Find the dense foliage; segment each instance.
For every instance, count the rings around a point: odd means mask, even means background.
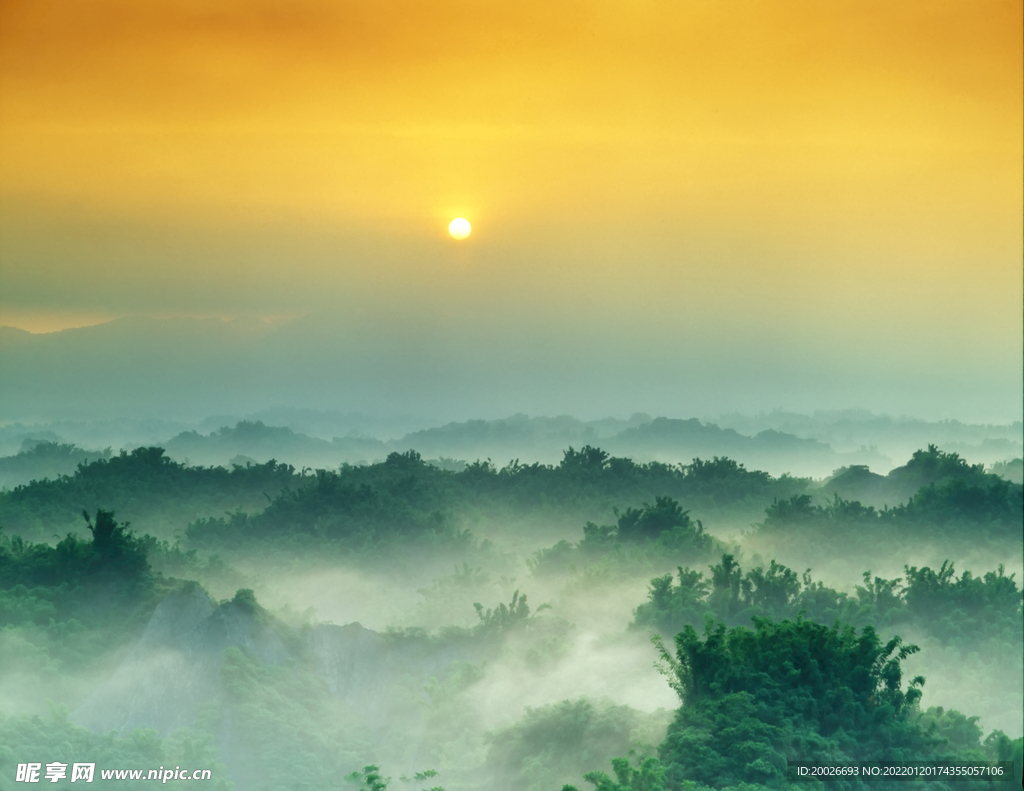
[[[111,452],[109,448],[102,451],[87,451],[70,444],[54,441],[41,441],[25,440],[18,454],[0,458],[0,489],[33,481],[73,474],[79,465],[88,464],[96,460],[110,458]]]
[[[604,763],[607,756],[624,753],[634,746],[661,740],[660,730],[666,726],[660,713],[646,715],[632,708],[584,699],[563,701],[539,708],[528,708],[522,719],[512,726],[488,735],[489,752],[485,768],[488,778],[487,786],[498,791],[552,791],[565,780],[581,776],[589,770]]]
[[[992,474],[997,475],[1018,484],[1024,484],[1024,459],[1019,457],[1013,459],[993,464],[988,471]]]
[[[0,533],[0,654],[8,668],[30,668],[56,676],[65,669],[85,666],[118,647],[127,636],[124,629],[143,624],[166,586],[155,580],[150,572],[144,542],[132,534],[126,523],[117,523],[112,512],[98,510],[94,522],[86,515],[92,541],[69,535],[55,545],[25,543],[20,537],[9,538]]]
[[[810,481],[750,471],[730,459],[694,460],[691,465],[638,464],[586,445],[582,450],[567,449],[560,465],[522,464],[515,460],[499,470],[488,461],[477,461],[457,471],[428,464],[414,451],[391,453],[383,463],[361,466],[344,465],[337,471],[296,472],[292,467],[271,462],[227,469],[192,467],[169,459],[161,448],[141,448],[79,466],[75,474],[37,481],[0,493],[0,525],[23,537],[46,538],[75,529],[81,509],[114,508],[144,532],[168,538],[191,522],[203,520],[192,532],[193,541],[218,543],[238,525],[221,514],[236,512],[264,517],[252,530],[253,538],[279,537],[283,529],[332,535],[374,528],[374,523],[399,521],[424,526],[439,519],[520,518],[543,514],[575,519],[596,517],[623,503],[653,501],[662,495],[680,499],[707,515],[733,514],[745,519],[759,513],[771,500],[806,490]]]
[[[20,716],[0,719],[0,777],[13,782],[17,764],[32,761],[41,763],[58,762],[66,764],[69,779],[73,763],[85,761],[95,763],[94,782],[117,788],[137,787],[140,781],[127,779],[101,779],[100,770],[142,770],[142,778],[159,767],[210,770],[211,776],[201,784],[212,791],[229,791],[234,787],[220,758],[216,743],[210,734],[182,729],[163,739],[154,730],[138,729],[126,734],[97,734],[68,722],[67,711],[56,711],[48,716]],[[161,783],[161,787],[174,788],[192,787],[195,781],[170,779]]]
[[[138,448],[133,451],[79,465],[74,475],[63,475],[51,480],[40,480],[0,493],[0,523],[9,533],[35,540],[44,540],[79,529],[81,510],[113,509],[143,531],[168,538],[195,519],[241,508],[262,509],[269,500],[287,486],[296,486],[301,480],[292,467],[274,462],[230,469],[191,467],[168,458],[162,448]]]
[[[797,536],[804,539],[813,534],[816,540],[830,543],[874,541],[882,531],[911,540],[926,536],[968,541],[1017,540],[1024,517],[1024,488],[997,475],[985,474],[982,465],[969,465],[955,453],[945,453],[930,445],[928,451],[917,451],[906,466],[893,471],[888,477],[913,494],[906,503],[879,510],[858,500],[843,499],[837,492],[831,502],[818,506],[809,494],[794,494],[787,499],[775,500],[768,508],[758,531],[766,537]]]
[[[195,762],[248,789],[337,787],[346,775],[363,788],[379,791],[390,784],[378,765],[408,771],[417,790],[433,780],[413,769],[436,766],[450,791],[550,789],[582,779],[601,791],[666,791],[783,786],[786,760],[870,761],[952,757],[1007,760],[1022,747],[977,717],[935,707],[921,711],[922,678],[903,684],[928,654],[973,677],[948,683],[974,715],[983,710],[975,695],[979,675],[998,715],[1018,696],[1024,629],[1021,589],[1003,567],[977,576],[947,563],[906,563],[896,579],[863,574],[863,584],[845,593],[775,561],[739,564],[751,541],[777,541],[778,546],[870,547],[875,553],[932,541],[945,548],[964,541],[1005,550],[1020,545],[1021,487],[930,447],[888,478],[924,483],[905,504],[880,509],[837,495],[819,504],[810,482],[751,471],[726,458],[684,465],[638,464],[587,446],[568,449],[559,465],[429,465],[416,452],[393,453],[380,464],[301,472],[273,463],[224,469],[188,467],[146,448],[80,465],[74,474],[0,492],[0,701],[0,778],[27,755],[78,760],[84,752],[118,766]],[[184,667],[168,694],[187,697],[202,689],[187,730],[132,731],[101,736],[73,725],[77,714],[42,716],[41,691],[74,709],[97,686],[111,693],[112,708],[136,705],[117,685]],[[627,679],[651,669],[649,658],[637,665],[647,629],[675,641],[675,652],[661,651],[665,671],[683,706],[652,714],[568,689],[577,676],[597,670]],[[287,585],[341,613],[345,627],[272,613],[258,605],[253,587],[281,602]],[[419,602],[401,629],[350,623],[371,584],[385,597]],[[756,510],[766,515],[756,532],[729,549],[703,529],[711,514],[741,516]],[[209,552],[219,552],[252,577],[230,600],[214,601],[200,585],[165,578],[160,571],[208,580],[236,574]],[[586,523],[579,541],[518,544],[523,529]],[[186,626],[153,612],[179,594],[205,616]],[[489,521],[506,546],[491,548],[468,531]],[[158,528],[160,537],[138,536],[108,508],[121,514]],[[455,575],[414,577],[432,557]],[[169,641],[140,650],[158,620]],[[537,706],[524,693],[544,685],[553,695]],[[555,605],[530,608],[523,587]],[[879,478],[852,471],[861,484],[880,487]],[[647,579],[649,594],[624,627]],[[917,655],[896,633],[924,646]]]
[[[964,649],[976,648],[979,640],[994,639],[1011,645],[1024,643],[1023,593],[1012,575],[1006,576],[1003,567],[977,578],[968,570],[957,577],[952,563],[944,563],[940,569],[906,567],[904,578],[883,579],[864,572],[864,586],[858,586],[853,596],[812,580],[809,572],[800,575],[773,560],[767,569],[757,567],[744,573],[734,556],[727,554],[710,569],[710,577],[688,568],[679,568],[675,585],[671,574],[652,579],[647,603],[636,608],[634,626],[654,628],[664,635],[673,635],[688,626],[701,628],[707,619],[719,620],[731,626],[748,625],[753,618],[792,619],[801,616],[821,624],[848,623],[858,627],[869,625],[882,628],[913,626],[916,631]]]
[[[656,565],[662,559],[701,559],[709,556],[718,549],[718,542],[705,532],[700,520],[693,520],[677,501],[669,497],[657,497],[653,505],[646,503],[640,508],[627,508],[623,513],[616,510],[617,524],[600,526],[589,521],[583,528],[584,538],[576,544],[563,540],[552,547],[538,551],[528,562],[534,575],[548,575],[578,570],[589,564],[602,563],[614,563],[621,567]]]
[[[884,643],[872,627],[865,627],[859,635],[851,626],[826,626],[801,619],[776,621],[755,618],[753,629],[708,624],[702,637],[689,625],[675,637],[676,657],[663,652],[670,667],[671,680],[683,702],[659,752],[671,786],[689,780],[718,788],[748,783],[780,788],[786,784],[787,760],[841,763],[868,762],[902,762],[953,757],[941,739],[918,724],[916,706],[925,679],[915,677],[907,688],[903,688],[901,662],[917,648],[904,645],[897,636]]]

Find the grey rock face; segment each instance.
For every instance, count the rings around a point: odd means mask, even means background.
[[[286,648],[275,634],[261,624],[253,611],[240,603],[230,602],[217,606],[200,586],[175,591],[158,605],[139,641],[109,679],[95,689],[71,717],[72,721],[97,732],[139,728],[152,728],[165,735],[177,728],[191,724],[202,704],[215,698],[218,690],[218,676],[225,649],[231,646],[248,648],[264,661],[275,665],[289,657]]]
[[[331,695],[359,709],[371,729],[387,727],[389,715],[388,701],[397,683],[416,688],[433,676],[442,676],[455,661],[481,661],[487,657],[479,645],[469,638],[439,644],[426,638],[386,636],[355,623],[345,625],[319,624],[306,628],[285,646],[272,617],[254,603],[240,598],[218,605],[197,585],[174,592],[158,605],[137,644],[107,681],[97,687],[71,717],[72,721],[97,732],[151,728],[165,735],[180,727],[192,726],[203,704],[217,704],[221,694],[220,672],[226,648],[242,648],[267,664],[275,665],[297,659],[323,678]]]
[[[307,640],[315,671],[324,678],[332,695],[350,702],[369,696],[374,696],[385,681],[387,647],[381,635],[356,623],[346,625],[318,624],[307,631]]]

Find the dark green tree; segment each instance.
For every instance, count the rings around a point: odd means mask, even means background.
[[[750,783],[782,788],[786,783],[787,760],[844,762],[921,760],[936,755],[942,740],[925,732],[916,721],[916,706],[925,679],[918,677],[904,690],[900,662],[918,649],[895,638],[883,643],[873,628],[865,627],[859,635],[852,627],[829,627],[800,619],[777,622],[754,618],[754,630],[708,624],[702,638],[689,626],[676,636],[676,656],[661,648],[665,668],[683,703],[659,752],[672,788],[687,780],[718,787]]]

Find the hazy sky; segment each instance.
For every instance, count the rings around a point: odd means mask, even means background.
[[[592,344],[603,364],[632,371],[641,357],[653,384],[660,363],[673,383],[705,380],[718,386],[756,388],[760,371],[784,369],[812,388],[843,375],[868,383],[853,405],[878,406],[897,390],[911,407],[919,387],[935,402],[983,404],[976,411],[1020,416],[1022,342],[1023,17],[1021,0],[641,2],[419,2],[296,0],[0,0],[0,323],[45,332],[125,316],[333,316],[340,330],[372,335],[371,327],[391,327],[389,343],[458,344],[476,361],[494,344],[521,332],[526,365],[535,345],[547,370]],[[449,219],[462,215],[474,224],[470,239],[457,243],[445,234]]]

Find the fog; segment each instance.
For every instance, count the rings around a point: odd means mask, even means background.
[[[215,415],[243,416],[262,414],[278,425],[274,408],[369,414],[369,421],[349,428],[384,439],[416,429],[475,417],[493,420],[521,412],[533,415],[570,414],[588,420],[646,414],[712,418],[731,412],[751,414],[778,409],[805,413],[871,405],[883,413],[978,423],[1009,423],[1021,417],[1016,407],[1024,394],[1016,372],[1022,349],[1017,340],[984,345],[984,353],[957,355],[957,377],[945,375],[936,348],[917,339],[915,360],[892,359],[888,336],[827,351],[804,333],[766,346],[761,326],[722,330],[711,344],[703,341],[706,329],[691,335],[689,328],[621,327],[589,314],[570,321],[555,303],[541,319],[505,308],[488,323],[423,304],[409,310],[376,314],[323,312],[268,322],[249,315],[230,320],[129,316],[98,325],[38,335],[7,327],[0,334],[0,363],[7,374],[0,383],[6,421],[131,419],[197,423]],[[331,437],[349,433],[332,427]]]
[[[82,746],[111,731],[124,764],[146,764],[140,728],[165,762],[205,761],[227,788],[270,789],[300,770],[322,780],[376,765],[394,779],[432,769],[444,789],[557,789],[632,753],[673,763],[672,722],[709,703],[679,695],[682,672],[651,640],[657,637],[673,656],[673,637],[683,628],[764,629],[756,619],[869,630],[921,647],[903,660],[902,684],[924,675],[923,697],[908,710],[912,729],[937,725],[948,750],[993,760],[1024,734],[1020,579],[1024,572],[1019,526],[1022,492],[1011,463],[997,469],[931,444],[870,473],[855,465],[812,475],[838,430],[869,438],[879,423],[969,443],[1018,442],[1020,426],[897,420],[873,413],[729,415],[721,423],[768,431],[782,451],[775,459],[749,435],[690,418],[514,418],[424,427],[396,436],[365,418],[382,458],[303,471],[253,457],[229,466],[223,455],[309,453],[319,427],[355,426],[360,416],[278,411],[291,425],[273,426],[243,414],[235,425],[202,432],[226,416],[199,423],[61,422],[3,427],[3,441],[22,450],[3,459],[15,483],[0,492],[3,630],[0,634],[0,733],[21,751],[46,751],[71,734]],[[649,452],[657,435],[664,455],[682,437],[716,460],[629,461],[628,447]],[[440,454],[445,449],[487,447],[518,451],[519,461],[502,466]],[[116,446],[116,438],[156,427],[171,435],[164,448]],[[181,428],[196,448],[210,447],[201,467],[171,457]],[[89,440],[110,450],[80,459],[59,443]],[[49,476],[37,465],[70,459],[79,466]],[[433,460],[400,446],[412,438],[439,453]],[[783,433],[816,427],[818,439]],[[803,459],[803,475],[784,474]]]
[[[742,5],[683,0],[636,3],[268,0],[0,3],[0,791],[29,782],[133,784],[158,768],[170,788],[188,785],[195,769],[215,791],[779,791],[793,782],[796,761],[820,767],[975,764],[1021,783],[1024,698],[1024,376],[1022,3],[755,0]],[[446,233],[454,217],[469,223],[470,235]],[[958,785],[925,778],[927,791]]]

